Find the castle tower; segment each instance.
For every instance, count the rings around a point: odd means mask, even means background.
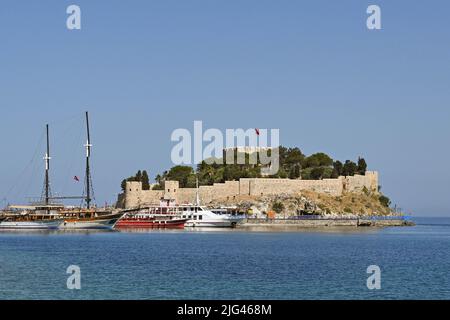
[[[178,197],[177,197],[179,189],[179,182],[177,181],[165,181],[164,184],[164,200],[169,200],[173,201],[178,202]]]

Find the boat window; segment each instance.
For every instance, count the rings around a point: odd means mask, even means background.
[[[199,215],[199,219],[197,220],[203,220],[203,216],[201,215]]]

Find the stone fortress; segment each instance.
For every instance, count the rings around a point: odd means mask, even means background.
[[[260,178],[242,178],[238,181],[227,181],[224,183],[219,183],[209,186],[199,186],[199,197],[202,205],[206,205],[212,201],[231,200],[239,196],[245,195],[250,196],[259,196],[279,194],[295,194],[305,190],[337,196],[341,196],[345,192],[362,192],[365,188],[372,192],[378,192],[378,172],[372,171],[367,171],[364,175],[346,176],[348,177],[341,176],[335,179],[312,180],[290,179]],[[179,181],[165,181],[164,186],[164,190],[142,190],[142,182],[126,182],[126,191],[118,196],[118,207],[125,208],[131,208],[148,205],[156,205],[160,204],[161,199],[174,201],[179,204],[195,203],[197,190],[194,188],[179,188]]]

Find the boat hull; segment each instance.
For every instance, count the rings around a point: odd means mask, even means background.
[[[119,219],[115,218],[117,219],[106,219],[100,220],[102,219],[90,220],[66,220],[60,225],[60,229],[63,230],[86,229],[113,229],[114,225],[117,221]]]
[[[61,220],[57,220],[53,221],[4,221],[0,222],[0,229],[28,229],[32,230],[53,229],[58,229],[60,225],[61,225],[63,221]]]
[[[241,223],[242,220],[226,219],[220,219],[216,220],[189,220],[185,225],[185,227],[190,228],[204,228],[202,227],[209,228],[232,228],[237,227],[237,225]]]
[[[187,220],[180,219],[178,220],[165,220],[143,219],[122,219],[118,221],[115,227],[119,229],[122,228],[146,228],[167,229],[183,229]]]

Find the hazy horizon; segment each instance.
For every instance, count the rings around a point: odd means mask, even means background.
[[[195,0],[187,2],[163,1],[108,2],[76,1],[82,11],[82,30],[70,31],[66,28],[66,9],[72,2],[55,0],[38,3],[6,0],[0,11],[0,36],[2,40],[0,82],[2,165],[0,169],[0,201],[23,202],[27,196],[40,196],[43,182],[44,126],[50,122],[52,158],[52,190],[61,194],[78,195],[83,187],[72,178],[84,175],[84,111],[90,111],[93,148],[92,168],[97,204],[114,201],[120,191],[120,181],[145,168],[152,178],[171,167],[171,132],[178,128],[192,129],[194,120],[202,120],[205,128],[255,128],[280,129],[280,144],[286,146],[297,146],[306,154],[325,152],[337,160],[365,158],[371,170],[378,170],[383,192],[397,205],[415,216],[450,216],[450,169],[444,161],[449,157],[450,117],[450,22],[447,17],[450,4],[444,1],[413,3],[409,1],[375,1],[382,9],[383,30],[369,31],[366,27],[366,8],[372,1],[347,1],[338,3],[327,1],[286,1],[282,4],[263,0],[214,2]]]

